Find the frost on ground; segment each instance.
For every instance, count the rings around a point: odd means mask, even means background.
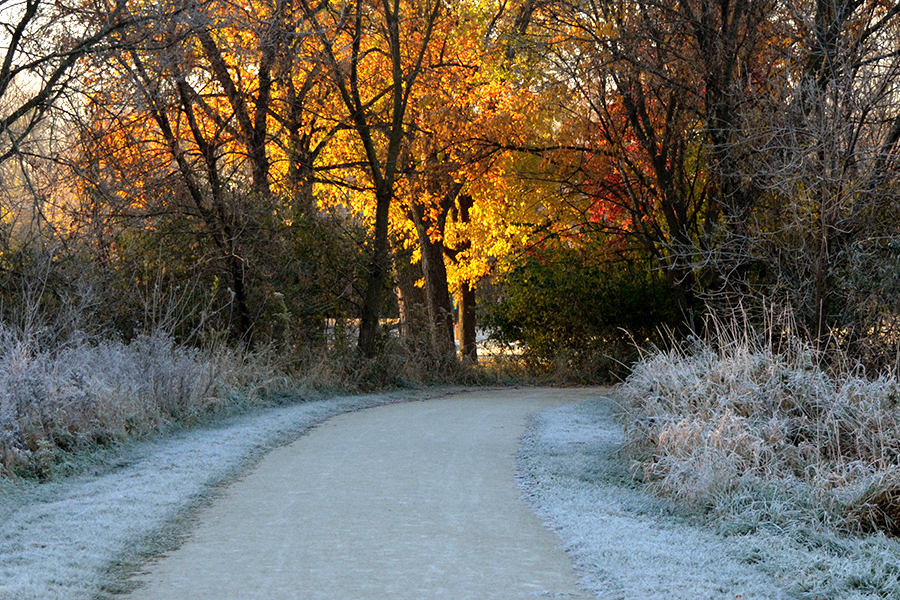
[[[125,451],[97,472],[42,484],[0,481],[0,597],[4,600],[74,600],[95,598],[115,585],[115,571],[171,545],[165,536],[176,535],[185,527],[177,520],[209,495],[214,486],[240,474],[256,456],[273,447],[293,440],[309,428],[336,414],[409,398],[412,394],[336,398],[284,407],[237,418],[213,428],[194,430],[137,444]]]
[[[782,580],[797,597],[818,599],[869,598],[900,599],[900,545],[884,533],[900,535],[897,517],[900,483],[900,384],[896,372],[869,376],[849,357],[824,357],[801,340],[783,338],[777,328],[764,335],[749,333],[746,328],[723,326],[712,341],[693,340],[668,350],[651,352],[640,361],[617,392],[628,454],[650,490],[704,516],[710,525],[744,543],[747,559]]]
[[[671,506],[644,493],[633,481],[620,454],[623,438],[621,428],[613,419],[610,399],[599,399],[550,409],[534,416],[520,454],[520,474],[529,499],[545,521],[559,533],[583,576],[583,584],[601,598],[630,600],[795,598],[801,600],[884,600],[900,598],[900,544],[882,534],[861,537],[815,528],[798,523],[795,527],[765,523],[745,524],[709,520],[700,516],[676,515]]]
[[[603,599],[641,600],[772,599],[789,597],[772,579],[748,564],[734,549],[732,542],[674,516],[663,504],[636,488],[619,453],[623,440],[621,427],[613,421],[608,398],[600,399],[548,409],[534,417],[519,456],[522,484],[535,508],[543,519],[558,532],[583,577],[583,585]]]
[[[676,515],[669,505],[644,493],[632,480],[619,452],[623,441],[621,429],[613,420],[610,399],[600,397],[593,401],[557,407],[536,415],[521,448],[520,461],[522,483],[539,514],[560,534],[584,578],[584,584],[604,600],[706,600],[797,598],[803,600],[868,600],[900,597],[900,545],[882,535],[859,538],[799,526],[794,528],[757,523],[751,528]],[[93,600],[115,591],[122,574],[148,556],[175,545],[171,537],[184,534],[191,509],[211,497],[216,485],[233,480],[266,450],[293,440],[308,428],[338,413],[421,396],[410,393],[391,396],[363,396],[304,403],[238,417],[214,427],[184,432],[135,445],[98,465],[96,472],[42,484],[0,481],[0,597],[4,600]]]

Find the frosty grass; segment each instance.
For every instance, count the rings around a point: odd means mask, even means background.
[[[603,599],[640,600],[716,600],[787,598],[806,600],[867,600],[900,598],[900,544],[880,534],[860,538],[801,526],[792,529],[761,524],[751,533],[741,533],[736,524],[711,521],[701,515],[684,513],[644,493],[631,478],[621,451],[623,432],[612,416],[612,402],[604,397],[580,403],[560,406],[535,415],[519,455],[520,477],[531,504],[548,525],[558,532],[582,576],[582,584]]]

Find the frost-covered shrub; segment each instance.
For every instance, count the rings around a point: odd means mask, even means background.
[[[746,522],[800,520],[866,527],[858,517],[865,502],[900,474],[900,382],[889,375],[870,380],[854,374],[829,375],[816,367],[813,352],[799,344],[780,354],[762,344],[755,345],[746,341],[711,345],[697,342],[677,349],[654,352],[636,365],[621,390],[628,448],[638,474],[657,492],[671,496],[690,507],[712,510],[731,519]]]
[[[0,474],[14,473],[43,475],[67,453],[130,438],[140,437],[174,423],[189,422],[219,409],[227,402],[231,390],[259,384],[272,375],[271,365],[253,363],[239,353],[222,348],[213,353],[177,346],[172,339],[162,335],[141,337],[128,344],[107,341],[99,343],[76,342],[55,351],[43,351],[4,328],[0,328]]]

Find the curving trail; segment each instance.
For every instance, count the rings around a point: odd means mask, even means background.
[[[201,515],[191,537],[180,549],[150,565],[139,580],[142,585],[128,596],[129,600],[214,599],[317,600],[448,599],[592,598],[580,588],[570,560],[560,548],[560,539],[546,528],[521,497],[515,478],[515,455],[529,415],[548,407],[596,396],[596,390],[522,389],[472,392],[435,400],[390,405],[334,417],[291,445],[273,451]]]

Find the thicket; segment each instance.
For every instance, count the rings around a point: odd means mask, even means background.
[[[801,339],[785,334],[790,329],[782,322],[756,332],[746,323],[725,326],[719,321],[706,339],[694,338],[672,348],[646,353],[622,386],[620,398],[628,451],[637,477],[655,491],[685,507],[714,516],[727,532],[740,533],[773,527],[802,530],[838,530],[857,533],[881,531],[900,536],[900,379],[895,372],[869,377],[856,358],[827,356]]]
[[[238,403],[249,406],[260,402],[260,396],[279,387],[278,373],[260,357],[240,354],[223,347],[212,353],[176,346],[170,337],[158,336],[137,337],[131,343],[74,341],[53,350],[42,350],[38,344],[4,327],[0,332],[0,464],[0,474],[45,477],[63,468],[77,454],[178,426],[205,420],[217,413],[232,412]]]
[[[510,349],[515,347],[531,370],[549,372],[563,380],[611,382],[626,375],[640,347],[664,342],[664,332],[673,330],[679,322],[664,276],[647,261],[626,260],[600,261],[590,247],[569,245],[562,243],[545,243],[541,249],[531,253],[496,282],[499,292],[493,303],[485,308],[483,322],[496,342]]]

